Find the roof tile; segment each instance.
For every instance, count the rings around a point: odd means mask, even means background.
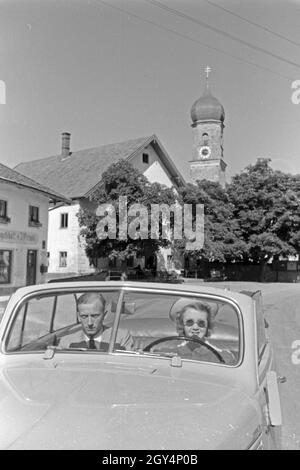
[[[141,147],[151,140],[149,136],[123,142],[105,145],[103,146],[71,152],[70,156],[64,158],[60,155],[45,158],[33,161],[22,163],[16,166],[16,170],[39,181],[53,189],[66,195],[71,198],[82,197],[101,180],[102,174],[111,164],[116,162],[121,159],[125,159],[129,157]]]
[[[0,163],[0,179],[13,183],[20,185],[45,193],[53,199],[61,200],[66,202],[67,198],[61,194],[54,191],[54,190],[42,185],[30,178],[22,174],[17,171],[6,166]]]

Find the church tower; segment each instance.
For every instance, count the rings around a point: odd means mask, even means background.
[[[192,161],[190,161],[190,176],[192,181],[204,179],[220,183],[223,188],[225,187],[225,178],[226,164],[223,158],[223,136],[225,113],[223,106],[211,93],[209,85],[209,74],[211,71],[210,67],[206,67],[206,86],[203,94],[193,105],[191,109],[191,116],[192,122],[191,126],[193,131],[193,140]]]

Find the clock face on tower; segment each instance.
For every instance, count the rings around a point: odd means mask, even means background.
[[[209,158],[211,154],[211,150],[209,146],[201,146],[198,151],[199,152],[199,156],[201,159],[205,159]]]

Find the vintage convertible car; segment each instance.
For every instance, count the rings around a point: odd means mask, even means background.
[[[236,293],[229,290],[202,286],[109,281],[105,282],[65,282],[21,288],[11,296],[0,324],[0,449],[248,449],[271,449],[280,447],[281,409],[272,348],[267,338],[260,294]],[[100,293],[105,302],[104,327],[109,334],[106,343],[100,338],[96,349],[89,349],[88,342],[74,343],[74,338],[84,338],[77,311],[81,296],[87,292]],[[195,304],[208,306],[209,328],[202,339],[186,336],[179,328],[184,307]],[[123,334],[130,339],[124,348],[120,340]]]

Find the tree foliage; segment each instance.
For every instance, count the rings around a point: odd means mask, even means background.
[[[148,253],[154,253],[158,251],[160,247],[166,247],[170,245],[170,241],[161,236],[157,239],[150,239],[151,224],[150,220],[151,208],[151,204],[166,204],[171,205],[175,203],[176,199],[174,190],[158,183],[152,183],[134,167],[129,163],[124,160],[120,160],[113,164],[103,173],[101,182],[92,195],[91,199],[94,203],[94,208],[83,208],[78,212],[79,223],[82,228],[80,233],[85,240],[87,256],[92,260],[102,257],[113,257],[118,256],[119,259],[125,259],[132,254],[138,257],[144,256]],[[127,211],[132,204],[141,204],[146,207],[149,215],[148,224],[148,239],[143,239],[139,238],[133,239],[129,237],[125,240],[120,239],[118,230],[119,214],[119,200],[120,196],[127,196]],[[101,240],[98,238],[96,230],[99,219],[96,215],[95,209],[98,205],[110,203],[115,209],[117,224],[117,231],[115,240],[108,238]]]
[[[181,192],[182,202],[185,204],[204,204],[204,245],[202,249],[192,252],[185,251],[187,255],[210,261],[219,261],[223,262],[228,261],[242,257],[245,248],[243,242],[240,237],[240,233],[238,221],[234,217],[234,206],[229,200],[227,192],[223,189],[219,183],[211,182],[207,180],[196,181],[196,184],[188,184]]]
[[[261,159],[256,164],[249,166],[239,174],[233,177],[232,182],[223,189],[219,184],[205,180],[199,181],[195,184],[188,184],[181,192],[183,202],[193,204],[204,204],[205,222],[205,239],[203,248],[191,254],[198,259],[213,261],[232,261],[259,264],[263,267],[271,258],[285,257],[299,253],[300,247],[300,175],[294,176],[271,169],[268,159]]]
[[[152,184],[134,167],[123,159],[110,166],[103,174],[101,183],[91,196],[95,206],[105,203],[111,203],[114,207],[118,219],[119,215],[119,196],[127,196],[127,206],[138,203],[146,207],[149,214],[147,239],[134,239],[120,240],[117,233],[116,239],[99,240],[96,231],[98,220],[94,209],[82,209],[79,214],[79,221],[82,228],[81,233],[85,239],[87,255],[92,259],[117,256],[124,259],[130,255],[143,256],[150,253],[156,253],[160,247],[170,246],[170,240],[165,239],[160,235],[157,240],[151,238],[150,229],[151,204],[166,204],[171,207],[177,200],[180,204],[204,205],[204,244],[202,248],[194,251],[187,251],[184,239],[172,245],[195,259],[226,262],[231,261],[259,264],[263,267],[270,259],[297,254],[300,250],[300,175],[294,176],[273,170],[270,166],[268,160],[264,159],[247,167],[239,174],[233,177],[232,182],[223,189],[219,184],[205,180],[192,184],[187,184],[177,196],[173,190],[158,183]]]
[[[227,188],[228,198],[233,207],[234,218],[238,221],[241,238],[245,244],[244,259],[254,263],[264,264],[273,257],[294,255],[299,252],[300,244],[300,183],[299,176],[294,176],[273,170],[270,166],[268,160],[259,160],[255,165],[251,165],[238,175],[234,176],[231,183]]]

